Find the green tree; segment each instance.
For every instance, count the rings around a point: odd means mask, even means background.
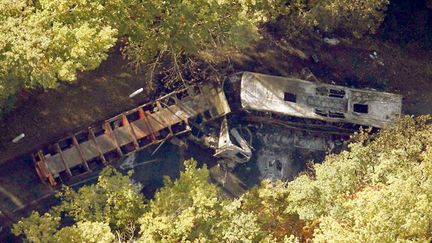
[[[280,181],[274,182],[265,180],[259,186],[251,189],[240,199],[241,203],[241,211],[254,214],[259,220],[258,222],[261,232],[262,239],[266,238],[278,241],[282,241],[287,238],[293,237],[295,239],[302,241],[312,238],[312,230],[309,229],[304,221],[300,220],[297,214],[286,211],[286,201],[289,195],[286,185],[287,184]]]
[[[110,243],[115,241],[115,237],[110,228],[107,224],[102,223],[98,222],[78,222],[77,224],[72,226],[63,228],[55,234],[55,242],[63,242],[65,243],[70,242],[77,242],[100,243]]]
[[[237,200],[231,201],[220,197],[217,187],[209,182],[209,171],[205,168],[196,168],[196,161],[185,161],[185,172],[182,172],[179,179],[173,182],[166,178],[164,187],[156,194],[154,199],[149,204],[149,209],[140,220],[141,226],[141,236],[140,241],[145,242],[158,242],[163,241],[167,242],[190,241],[218,241],[227,242],[232,241],[247,242],[251,242],[257,239],[259,233],[259,229],[256,216],[250,213],[240,211],[241,202]]]
[[[8,97],[13,95],[20,89],[40,86],[44,88],[51,88],[56,86],[58,80],[69,81],[75,81],[77,72],[95,69],[101,61],[107,58],[107,51],[114,45],[116,40],[117,30],[110,26],[101,22],[97,16],[90,18],[91,14],[77,18],[73,21],[68,21],[69,14],[61,11],[56,11],[48,6],[47,1],[34,1],[38,4],[28,4],[32,1],[19,0],[15,1],[0,0],[0,101],[4,101]],[[54,1],[50,1],[52,6]]]
[[[255,15],[259,16],[263,22],[269,22],[277,25],[284,30],[286,37],[290,38],[299,37],[299,34],[311,32],[313,27],[317,28],[325,32],[330,32],[337,31],[344,34],[359,37],[365,34],[373,33],[377,30],[384,18],[384,14],[387,6],[390,0],[341,0],[341,1],[327,0],[247,0],[248,9]]]
[[[23,234],[31,242],[48,242],[52,241],[71,242],[66,239],[73,239],[80,242],[111,242],[115,235],[119,240],[132,238],[136,235],[138,227],[138,219],[142,216],[145,211],[145,205],[146,201],[140,191],[141,187],[130,179],[130,175],[124,176],[112,168],[107,168],[102,171],[97,184],[84,186],[76,192],[68,187],[64,188],[62,192],[58,195],[62,200],[60,205],[54,207],[47,213],[41,216],[37,213],[33,212],[31,216],[21,220],[14,225],[13,234],[18,235]],[[69,217],[73,220],[74,224],[72,226],[64,227],[59,230],[61,215]],[[68,235],[76,231],[78,235]]]
[[[85,221],[92,222],[100,222],[108,224],[113,231],[127,232],[130,228],[135,229],[138,218],[141,217],[145,210],[145,201],[143,196],[140,192],[140,186],[132,181],[129,176],[124,176],[112,168],[107,168],[101,173],[97,184],[83,187],[76,192],[70,188],[66,187],[60,195],[62,202],[58,210],[73,218],[77,222]]]
[[[54,236],[57,231],[60,224],[60,220],[61,218],[57,216],[53,216],[49,213],[42,215],[36,212],[32,212],[30,216],[26,218],[21,220],[14,225],[12,232],[16,235],[25,235],[27,241],[36,243],[49,242],[54,241]]]
[[[349,242],[355,241],[370,242],[420,241],[430,241],[432,236],[431,225],[432,213],[430,209],[432,205],[432,129],[430,117],[405,117],[393,127],[381,131],[376,138],[371,140],[367,138],[366,134],[361,134],[359,141],[350,145],[350,150],[337,155],[327,157],[323,164],[314,166],[315,176],[311,178],[305,175],[301,176],[288,185],[287,211],[298,213],[301,219],[312,221],[319,221],[319,226],[315,232],[314,241]]]
[[[225,46],[237,47],[245,45],[256,36],[255,22],[246,16],[241,0],[229,1],[212,0],[184,1],[175,0],[164,1],[116,0],[112,1],[98,0],[94,1],[82,0],[61,0],[57,1],[47,0],[30,1],[24,0],[0,0],[0,102],[4,102],[21,89],[37,87],[52,88],[56,86],[58,81],[74,81],[78,77],[76,73],[96,69],[108,56],[108,50],[115,45],[120,37],[126,44],[125,52],[131,61],[138,64],[157,63],[159,58],[165,54],[175,60],[174,64],[178,64],[177,60],[182,54],[197,55],[201,52]]]

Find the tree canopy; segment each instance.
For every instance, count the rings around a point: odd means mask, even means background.
[[[108,50],[113,47],[121,37],[126,44],[126,53],[130,60],[140,64],[152,62],[162,53],[177,55],[181,53],[196,54],[200,51],[229,46],[243,46],[256,37],[256,30],[253,19],[247,17],[241,1],[221,1],[213,0],[191,1],[149,1],[127,0],[105,1],[40,0],[36,1],[16,0],[0,0],[0,98],[2,102],[22,88],[42,87],[47,88],[55,87],[58,81],[73,81],[77,79],[77,73],[95,69],[108,57]]]
[[[323,164],[314,166],[315,174],[312,178],[305,175],[299,177],[288,185],[287,211],[297,213],[303,220],[320,222],[314,234],[314,241],[338,241],[345,242],[360,241],[367,242],[430,241],[432,236],[430,224],[432,217],[430,209],[432,205],[432,126],[430,117],[421,117],[417,118],[405,117],[396,126],[381,131],[376,138],[371,140],[364,136],[359,136],[359,141],[350,145],[350,150],[337,155],[328,156]]]
[[[310,32],[314,28],[321,30],[323,32],[332,32],[336,31],[345,35],[351,35],[358,37],[368,33],[375,33],[384,19],[385,13],[390,0],[358,0],[354,1],[346,0],[339,1],[329,0],[314,0],[310,1],[300,0],[248,0],[249,7],[264,20],[271,22],[278,22],[279,26],[284,30],[285,38],[299,37],[300,33]]]

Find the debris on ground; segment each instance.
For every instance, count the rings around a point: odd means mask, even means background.
[[[12,143],[16,143],[23,139],[25,136],[24,132],[23,134],[22,132],[21,134],[17,136],[13,139],[12,138]]]
[[[335,46],[339,44],[340,42],[338,39],[334,38],[329,38],[325,37],[324,39],[323,37],[323,41],[327,44],[332,45],[330,46]]]

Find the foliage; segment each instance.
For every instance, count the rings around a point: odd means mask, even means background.
[[[129,176],[124,176],[112,168],[107,168],[101,173],[97,185],[91,185],[80,188],[77,193],[69,188],[65,188],[61,194],[62,204],[59,209],[63,212],[72,217],[76,222],[83,221],[107,223],[113,230],[125,231],[130,227],[134,228],[136,220],[145,212],[144,198],[140,192],[141,187],[130,180]]]
[[[51,240],[55,241],[61,239],[61,242],[71,242],[66,239],[75,239],[75,241],[92,242],[111,242],[114,237],[114,231],[119,239],[130,238],[134,236],[136,232],[138,218],[142,216],[145,210],[145,202],[144,198],[140,192],[140,186],[134,183],[128,176],[124,176],[112,168],[107,168],[102,171],[97,184],[84,186],[76,192],[66,186],[59,195],[62,200],[60,205],[52,208],[49,212],[42,216],[37,213],[33,213],[30,217],[24,219],[18,222],[14,227],[13,233],[16,235],[24,234],[27,239],[32,242],[46,242]],[[73,226],[64,227],[59,231],[60,215],[70,216],[75,223]],[[71,235],[69,234],[76,231],[77,235]]]
[[[13,229],[13,233],[16,235],[24,234],[28,242],[42,243],[49,242],[92,242],[97,243],[102,242],[106,243],[113,242],[115,238],[114,234],[111,231],[110,227],[106,224],[98,222],[78,222],[77,224],[67,227],[63,227],[62,229],[58,230],[60,223],[60,217],[52,216],[49,212],[41,216],[34,211],[31,216],[18,222]]]
[[[166,178],[164,187],[156,194],[154,199],[150,202],[148,212],[140,219],[141,227],[141,236],[140,241],[145,242],[153,242],[166,241],[170,242],[185,241],[220,241],[225,242],[229,241],[252,242],[258,235],[259,230],[258,226],[257,219],[253,214],[239,211],[240,201],[231,201],[223,199],[218,195],[217,187],[209,182],[209,172],[205,167],[200,169],[196,167],[196,161],[187,161],[185,170],[177,181],[173,182]]]
[[[279,241],[283,241],[284,238],[294,237],[296,239],[303,241],[312,237],[312,233],[306,226],[304,221],[300,220],[297,214],[286,212],[286,201],[289,194],[286,188],[286,183],[279,181],[275,182],[267,181],[263,181],[260,186],[253,188],[246,193],[241,199],[242,204],[241,209],[242,211],[252,213],[259,219],[259,224],[264,237],[269,237],[274,240]]]
[[[77,72],[92,70],[96,68],[107,58],[109,49],[114,46],[120,36],[127,42],[127,54],[132,62],[140,64],[152,62],[163,53],[169,53],[175,58],[184,53],[193,55],[199,52],[227,45],[236,47],[245,45],[256,36],[253,20],[246,17],[241,1],[200,0],[196,1],[155,1],[119,0],[110,1],[100,0],[93,1],[83,0],[79,1],[67,0],[54,1],[50,0],[29,1],[23,0],[0,0],[0,103],[21,89],[36,87],[51,88],[56,86],[58,81],[74,81],[77,77]]]
[[[244,6],[241,1],[237,0],[232,1],[218,0],[202,0],[186,1],[172,0],[154,3],[150,8],[153,12],[151,17],[148,21],[144,22],[142,27],[138,29],[130,39],[129,55],[133,57],[132,59],[141,63],[146,63],[151,61],[161,53],[166,52],[177,55],[183,52],[190,54],[197,54],[201,51],[222,47],[226,45],[237,47],[246,46],[248,42],[256,37],[256,29],[253,19],[248,18],[244,10]]]
[[[74,12],[63,3],[59,4],[57,10],[51,7],[58,2],[48,1],[38,1],[36,5],[30,1],[18,0],[14,1],[0,0],[0,9],[0,100],[4,100],[22,88],[41,86],[45,88],[55,87],[57,80],[71,81],[75,80],[77,71],[92,70],[99,66],[100,62],[107,58],[107,50],[113,46],[116,40],[117,30],[110,26],[101,22],[97,17],[92,16],[91,9],[80,14],[73,21],[69,20],[75,11],[80,11],[81,4],[74,7]],[[71,7],[75,1],[69,1]],[[85,10],[87,6],[82,6]]]
[[[247,0],[249,10],[262,17],[260,18],[283,27],[288,38],[296,37],[306,30],[310,32],[313,28],[317,28],[322,31],[327,32],[337,31],[359,37],[364,34],[373,33],[377,30],[384,18],[384,12],[390,0],[343,0],[339,1],[329,0],[313,0],[309,1],[301,0]]]
[[[368,140],[366,134],[361,134],[359,141],[350,145],[350,151],[345,151],[338,155],[329,156],[323,164],[314,166],[316,175],[312,179],[304,174],[288,185],[287,211],[298,213],[301,219],[312,221],[316,220],[320,222],[318,230],[314,233],[314,241],[334,241],[349,242],[353,241],[374,242],[390,242],[407,240],[422,241],[430,241],[432,234],[430,226],[432,200],[432,126],[426,124],[431,122],[431,117],[404,117],[396,126],[381,131],[376,139]]]
[[[98,222],[87,222],[79,222],[75,225],[68,227],[63,228],[55,234],[55,241],[60,242],[78,242],[99,243],[107,243],[114,242],[115,238],[114,234],[111,231],[110,227],[106,224]]]
[[[179,179],[173,182],[167,179],[163,188],[156,194],[154,199],[149,204],[149,209],[140,220],[141,226],[141,235],[139,240],[143,242],[161,242],[197,241],[234,242],[282,241],[293,242],[297,239],[306,239],[308,232],[303,232],[304,223],[293,214],[285,213],[285,200],[287,196],[286,189],[282,182],[275,185],[265,181],[262,186],[255,188],[240,198],[231,200],[220,196],[217,187],[209,182],[209,171],[205,168],[196,168],[196,161],[186,161],[186,169],[181,174]]]
[[[217,188],[208,182],[208,171],[205,169],[197,169],[194,162],[185,164],[185,172],[182,172],[180,177],[177,181],[173,182],[166,178],[164,187],[160,191],[156,193],[155,197],[149,204],[149,211],[140,219],[142,239],[154,241],[173,241],[189,239],[194,239],[208,236],[216,214],[221,208],[221,206],[218,201]]]
[[[54,235],[57,231],[60,224],[60,217],[55,217],[48,213],[41,215],[36,212],[32,212],[32,214],[27,218],[21,220],[15,224],[12,231],[15,235],[19,235],[23,234],[29,242],[33,242],[37,243],[48,242],[52,241],[54,239]]]

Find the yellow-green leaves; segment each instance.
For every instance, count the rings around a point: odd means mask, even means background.
[[[315,178],[301,176],[288,185],[287,210],[298,213],[302,219],[306,219],[310,221],[319,221],[319,228],[315,231],[314,240],[320,242],[391,242],[408,240],[421,241],[430,241],[431,234],[430,221],[432,217],[432,182],[431,178],[432,146],[432,129],[430,117],[405,117],[393,127],[381,131],[376,139],[368,142],[360,142],[350,145],[350,151],[328,157],[322,165],[315,165]]]
[[[16,223],[13,228],[12,232],[16,235],[24,234],[26,238],[29,242],[39,243],[50,242],[54,242],[54,235],[57,231],[60,224],[60,217],[55,217],[48,213],[41,215],[36,212],[32,212],[32,214],[27,218],[21,220]]]
[[[92,15],[91,9],[84,11],[88,5],[78,6],[74,5],[74,1],[63,1],[59,3],[50,1],[42,1],[34,6],[28,1],[13,1],[7,5],[3,0],[0,4],[1,13],[0,19],[0,102],[20,89],[41,86],[45,88],[54,88],[59,80],[68,81],[75,81],[77,72],[95,69],[107,56],[107,51],[116,43],[117,29],[103,22],[98,16]],[[79,11],[80,15],[76,16],[71,21],[72,11]],[[56,8],[51,7],[55,4]]]
[[[144,4],[147,15],[137,27],[130,39],[130,45],[128,49],[128,54],[136,63],[148,63],[155,59],[159,52],[169,53],[173,55],[184,53],[191,55],[199,54],[200,51],[213,50],[228,47],[244,47],[257,37],[256,20],[250,15],[246,14],[246,5],[241,0],[201,0],[187,1],[171,0],[169,1],[154,2],[150,1]]]
[[[127,56],[133,63],[144,64],[153,62],[160,53],[196,55],[200,52],[226,47],[242,47],[258,36],[254,19],[247,15],[242,1],[208,0],[181,1],[177,0],[162,1],[116,0],[109,1],[101,0],[88,1],[62,0],[42,0],[33,5],[32,1],[14,1],[0,0],[0,103],[20,89],[41,86],[45,88],[55,87],[58,81],[74,81],[78,72],[93,70],[107,57],[108,50],[115,45],[117,38],[122,37],[127,41]]]
[[[263,20],[275,21],[277,18],[277,25],[284,27],[286,37],[291,38],[295,38],[305,30],[310,31],[315,27],[325,32],[337,31],[346,35],[352,35],[359,37],[364,34],[371,33],[375,33],[383,20],[385,8],[389,2],[388,0],[341,0],[337,1],[331,0],[312,0],[308,1],[302,0],[245,0],[249,7],[250,11],[261,16]]]
[[[115,242],[115,236],[112,232],[110,228],[107,223],[93,222],[79,222],[75,225],[63,228],[55,234],[55,238],[56,242],[65,243],[75,242],[98,243],[108,243]]]
[[[111,168],[107,168],[102,173],[97,184],[84,187],[75,192],[69,188],[65,188],[64,192],[60,195],[63,200],[62,205],[59,207],[77,222],[82,221],[100,222],[107,223],[114,230],[118,230],[125,232],[132,226],[136,225],[136,221],[143,213],[145,209],[144,198],[140,193],[140,188],[130,180],[129,176],[124,176]]]
[[[189,239],[190,240],[202,238],[208,238],[211,234],[211,229],[221,209],[221,203],[219,199],[216,186],[209,183],[208,172],[207,168],[197,169],[195,161],[186,162],[186,171],[182,172],[179,179],[173,182],[166,178],[165,186],[160,191],[156,193],[155,198],[149,203],[149,211],[140,219],[141,227],[141,240],[154,242],[161,241],[169,241],[171,242]]]

